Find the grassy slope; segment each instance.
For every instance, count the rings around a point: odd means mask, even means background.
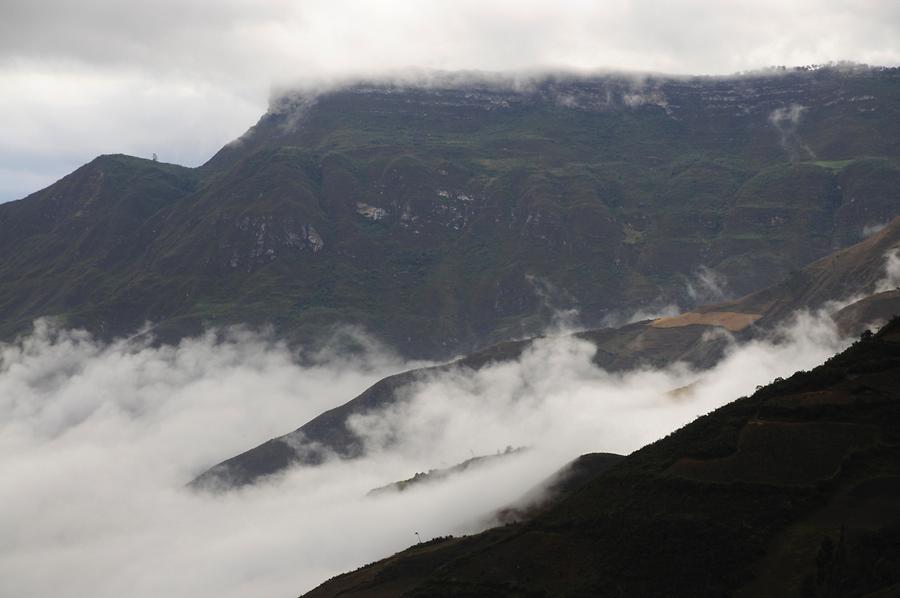
[[[165,340],[197,332],[204,322],[272,324],[285,336],[302,340],[339,322],[360,323],[410,354],[441,356],[541,331],[556,309],[577,306],[589,327],[625,304],[689,302],[684,282],[702,264],[727,274],[733,294],[765,287],[810,261],[859,238],[862,228],[896,215],[900,201],[900,74],[891,70],[849,73],[838,70],[733,80],[648,81],[640,88],[618,78],[545,82],[533,92],[515,93],[493,90],[348,90],[322,97],[302,114],[271,112],[238,143],[226,147],[204,167],[192,170],[119,156],[100,158],[53,186],[22,201],[0,207],[0,334],[6,337],[24,330],[35,316],[54,314],[107,335],[129,333],[149,318]],[[783,136],[768,119],[774,109],[793,103],[809,106],[799,124]],[[377,222],[357,214],[357,202],[381,208],[387,215]],[[310,226],[325,244],[319,252],[307,241]],[[654,105],[654,92],[666,96],[668,104]]]

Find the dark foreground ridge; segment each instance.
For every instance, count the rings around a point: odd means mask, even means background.
[[[548,510],[527,521],[498,528],[471,537],[438,539],[333,579],[306,595],[310,598],[367,596],[476,597],[525,596],[799,596],[803,597],[858,596],[895,596],[900,589],[900,319],[895,319],[876,334],[867,333],[850,348],[816,368],[770,384],[749,397],[740,398],[627,457],[563,497]]]

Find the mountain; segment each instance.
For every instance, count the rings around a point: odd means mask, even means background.
[[[408,356],[444,359],[506,340],[538,335],[558,313],[577,308],[584,328],[596,328],[622,314],[623,306],[698,305],[767,288],[810,262],[854,242],[898,213],[900,198],[900,69],[841,66],[718,78],[548,76],[527,81],[450,75],[412,83],[361,83],[314,93],[280,95],[254,127],[199,168],[190,169],[121,155],[102,156],[40,192],[0,207],[0,339],[25,332],[37,316],[54,316],[106,338],[134,333],[150,321],[160,342],[174,341],[211,325],[271,325],[284,339],[308,343],[342,324],[359,324]]]
[[[506,457],[517,455],[526,450],[523,446],[515,449],[509,446],[502,452],[497,452],[496,454],[475,456],[453,466],[439,469],[432,469],[426,472],[418,472],[412,477],[372,489],[367,495],[374,496],[391,492],[401,492],[420,484],[435,483],[457,475],[469,470],[478,468]]]
[[[900,250],[900,220],[898,216],[874,236],[824,258],[793,274],[784,282],[736,301],[710,305],[676,316],[641,321],[618,328],[607,328],[580,332],[575,335],[598,346],[593,363],[608,370],[625,370],[642,366],[663,367],[682,360],[699,368],[712,366],[721,356],[728,342],[721,336],[710,338],[707,332],[726,328],[738,342],[767,336],[799,309],[815,310],[835,301],[848,303],[836,316],[844,330],[856,332],[900,314],[900,291],[873,293],[886,278],[886,257]],[[316,465],[332,454],[345,458],[359,457],[364,449],[362,442],[346,424],[351,416],[385,408],[402,396],[403,389],[435,373],[457,370],[477,370],[487,365],[518,359],[535,339],[499,344],[447,364],[400,373],[381,380],[350,401],[322,414],[289,433],[273,439],[210,468],[192,482],[193,487],[219,489],[249,484],[297,464]]]
[[[833,301],[845,304],[844,309],[850,308],[859,300],[866,299],[865,304],[870,304],[875,298],[864,297],[878,293],[882,303],[888,301],[900,283],[900,264],[895,265],[900,257],[900,217],[896,217],[877,233],[857,244],[824,257],[801,269],[791,273],[780,283],[762,291],[754,293],[735,302],[721,304],[715,309],[763,314],[757,325],[775,324],[798,309],[818,309]],[[867,317],[860,311],[858,323],[864,324],[879,316]],[[881,320],[890,319],[892,313],[880,315]]]
[[[874,335],[866,334],[850,348],[809,372],[799,372],[725,406],[619,461],[530,519],[464,538],[439,538],[335,578],[305,595],[314,598],[337,596],[671,596],[894,596],[900,587],[900,319],[895,319]]]

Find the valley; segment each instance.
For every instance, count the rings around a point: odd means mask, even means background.
[[[0,476],[16,483],[0,489],[0,594],[122,596],[572,596],[888,596],[897,590],[900,370],[900,68],[833,63],[714,76],[430,71],[278,88],[257,123],[195,168],[121,154],[103,154],[41,191],[0,205]]]

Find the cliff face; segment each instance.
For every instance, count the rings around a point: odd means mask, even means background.
[[[36,316],[55,315],[104,335],[127,334],[151,320],[163,341],[198,332],[204,324],[272,324],[286,338],[307,340],[342,322],[362,325],[409,355],[438,357],[540,332],[558,313],[577,308],[584,326],[596,326],[626,306],[678,303],[686,307],[764,288],[811,261],[855,241],[896,214],[900,205],[900,75],[895,69],[860,69],[807,71],[723,79],[546,78],[515,87],[492,81],[434,82],[427,86],[358,85],[313,96],[285,95],[255,126],[197,170],[121,156],[102,156],[52,186],[21,201],[0,206],[0,333],[7,336],[23,331]]]

